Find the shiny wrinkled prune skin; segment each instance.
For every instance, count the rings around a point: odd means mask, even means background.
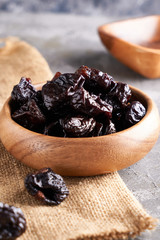
[[[103,127],[103,124],[99,122],[96,122],[96,123],[95,127],[90,136],[93,137],[98,136],[102,136],[103,135],[102,131]]]
[[[57,111],[60,105],[66,105],[68,101],[70,95],[72,95],[76,89],[83,85],[84,81],[84,80],[83,76],[75,74],[61,74],[59,77],[52,81],[48,81],[42,88],[42,96],[44,103],[46,107],[49,111]]]
[[[31,174],[28,174],[25,179],[25,186],[29,194],[44,202],[48,204],[54,205],[58,205],[63,201],[64,201],[67,196],[69,195],[69,191],[65,184],[65,183],[62,177],[59,175],[55,173],[49,168],[44,168],[42,169],[41,169],[35,173]]]
[[[120,82],[115,82],[111,76],[97,69],[87,67],[83,65],[73,73],[68,73],[62,74],[58,72],[54,75],[51,81],[49,81],[43,86],[41,91],[36,91],[31,84],[31,80],[28,78],[22,78],[19,84],[15,86],[12,92],[11,111],[12,117],[16,122],[29,129],[46,135],[61,137],[92,137],[110,134],[123,130],[139,122],[144,116],[146,111],[144,106],[142,104],[133,102],[134,97],[128,84]]]
[[[116,128],[114,123],[113,123],[110,119],[109,122],[107,134],[111,134],[116,132]]]
[[[65,137],[83,137],[90,136],[88,135],[92,132],[96,125],[96,121],[92,118],[82,117],[83,116],[78,116],[76,117],[70,117],[63,119],[60,120],[61,125],[63,130],[65,134]]]
[[[131,94],[131,90],[128,85],[128,84],[120,82],[118,82],[116,86],[109,94],[110,98],[112,98],[118,100],[118,101],[122,106],[126,106],[127,103],[131,97],[132,93]]]
[[[25,103],[30,99],[34,97],[36,95],[36,91],[32,84],[31,83],[31,79],[29,78],[22,77],[19,83],[20,84],[15,85],[11,93],[11,98],[14,103],[19,105],[23,105]]]
[[[42,129],[45,123],[45,117],[39,108],[34,99],[31,99],[12,114],[12,118],[18,123],[24,127],[28,129],[37,131]]]
[[[103,129],[103,134],[101,135],[104,135],[111,134],[116,132],[115,124],[110,120],[109,120],[107,124],[104,124]]]
[[[104,92],[107,93],[116,87],[117,84],[116,83],[112,77],[106,73],[104,73],[101,71],[97,69],[87,67],[83,65],[75,72],[82,75],[85,79],[84,88],[90,93],[94,93],[96,94],[100,92],[100,93]]]
[[[37,105],[43,114],[44,113],[46,116],[47,114],[47,110],[43,102],[42,95],[42,94],[41,90],[38,90],[35,95],[33,99],[34,99]]]
[[[116,130],[116,132],[120,131],[124,129],[123,125],[125,124],[123,124],[124,118],[124,114],[125,106],[122,106],[118,99],[117,98],[110,95],[107,95],[103,96],[103,99],[109,104],[113,107],[112,116],[112,122],[114,123]]]
[[[144,106],[138,101],[134,101],[132,102],[126,107],[125,120],[126,127],[129,127],[136,124],[137,123],[145,116],[146,112],[146,110]]]
[[[15,239],[24,233],[26,229],[26,221],[23,213],[20,208],[14,207],[15,206],[10,206],[1,202],[0,203],[0,239],[3,240],[13,240]]]
[[[43,134],[51,136],[64,137],[65,135],[65,134],[61,125],[59,121],[60,120],[56,120],[52,122],[45,125],[44,131]]]
[[[53,81],[58,78],[59,78],[62,73],[60,72],[56,72],[51,81]]]
[[[111,118],[112,114],[112,106],[104,102],[94,95],[91,96],[88,91],[81,87],[81,88],[76,91],[70,98],[70,104],[75,111],[82,113],[87,114],[94,117],[100,114],[102,114],[108,117],[109,118]]]

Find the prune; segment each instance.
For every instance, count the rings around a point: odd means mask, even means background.
[[[118,82],[116,86],[109,94],[110,97],[115,98],[120,102],[122,106],[125,106],[131,97],[132,93],[131,94],[131,90],[128,85],[128,84],[123,83],[119,82]]]
[[[0,203],[0,239],[3,240],[13,240],[15,239],[25,232],[26,228],[26,221],[23,213],[20,208],[14,207],[15,206],[10,206],[1,202]]]
[[[103,127],[101,131],[101,135],[105,135],[110,134],[116,132],[115,125],[111,120],[106,121],[108,120],[104,121],[105,122],[101,124],[103,124]]]
[[[103,127],[103,124],[99,122],[96,122],[96,125],[94,129],[91,133],[92,138],[93,137],[95,136],[99,136],[103,135],[102,131]]]
[[[36,103],[42,112],[43,114],[43,112],[46,113],[46,109],[43,102],[42,97],[42,93],[40,89],[39,91],[37,91],[33,99],[34,99]]]
[[[59,120],[55,121],[54,121],[50,123],[45,125],[44,132],[42,132],[46,135],[61,137],[64,137],[65,135],[61,125],[60,126]]]
[[[20,84],[15,85],[11,93],[11,98],[14,103],[19,105],[23,105],[25,103],[30,99],[36,95],[36,91],[32,84],[31,83],[31,79],[29,78],[22,77],[19,83]]]
[[[75,73],[81,75],[86,79],[90,79],[91,75],[92,69],[84,65],[83,65],[77,69]]]
[[[60,77],[61,73],[62,72],[56,72],[54,76],[51,81],[53,81],[59,77]]]
[[[97,96],[93,94],[91,96],[93,100],[95,100],[96,103],[99,104],[101,109],[106,112],[106,114],[108,117],[109,118],[113,117],[112,116],[113,109],[112,105],[104,101],[99,97],[101,96]]]
[[[103,99],[109,104],[113,107],[112,116],[112,120],[115,126],[114,127],[116,128],[116,132],[119,131],[123,130],[124,112],[125,106],[122,106],[122,105],[117,98],[110,95],[106,95],[104,96],[103,94]]]
[[[25,186],[29,194],[33,196],[46,203],[54,205],[58,205],[63,201],[64,201],[67,196],[69,195],[69,191],[65,184],[65,183],[62,177],[59,175],[55,173],[49,168],[44,168],[32,174],[28,174],[25,179]]]
[[[117,84],[116,83],[112,77],[106,73],[103,73],[102,71],[82,65],[76,72],[77,73],[82,75],[85,79],[84,88],[91,93],[96,93],[96,94],[100,92],[107,92],[107,93],[116,87]]]
[[[85,137],[89,135],[93,130],[96,125],[96,121],[92,118],[82,117],[83,116],[79,116],[75,117],[71,117],[59,120],[62,126],[63,130],[65,134],[65,137]]]
[[[115,133],[116,131],[115,125],[110,119],[109,121],[108,128],[106,132],[105,134],[104,132],[104,135],[109,134]]]
[[[81,88],[76,91],[70,98],[70,104],[74,109],[76,111],[87,114],[90,116],[96,116],[100,114],[104,114],[105,115],[109,118],[111,118],[112,114],[112,106],[101,100],[97,97],[94,95],[91,96],[85,89],[81,87]]]
[[[106,95],[102,95],[101,97],[103,100],[104,101],[109,104],[113,107],[113,112],[115,112],[119,111],[122,107],[122,106],[118,100],[119,99],[117,99],[114,97],[108,94],[104,94]]]
[[[31,80],[28,78],[22,78],[19,84],[15,86],[12,92],[11,110],[12,118],[21,125],[31,130],[48,135],[60,137],[88,137],[101,136],[123,130],[135,124],[141,120],[145,114],[145,107],[141,104],[137,102],[133,102],[134,98],[130,88],[126,83],[119,82],[115,82],[111,76],[97,69],[87,67],[83,65],[73,73],[68,73],[62,74],[58,71],[51,80],[44,84],[41,91],[36,91],[31,84]]]
[[[72,95],[77,88],[81,87],[84,82],[84,80],[83,76],[75,74],[63,74],[61,75],[53,81],[48,81],[42,88],[42,96],[44,103],[46,107],[49,111],[54,111],[58,109],[60,105],[66,104],[67,101],[69,96]]]
[[[130,103],[126,108],[125,119],[127,127],[134,125],[140,121],[145,115],[146,114],[146,110],[144,106],[138,101],[134,101]]]
[[[43,128],[45,121],[45,117],[37,105],[34,99],[30,99],[29,101],[20,107],[21,108],[17,110],[12,114],[12,118],[18,123],[24,127],[29,129],[31,130],[35,130],[35,131],[40,129]]]

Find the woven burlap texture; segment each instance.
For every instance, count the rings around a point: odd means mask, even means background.
[[[90,239],[94,240],[121,239],[127,239],[130,237],[134,237],[147,229],[151,230],[155,228],[156,220],[147,214],[138,201],[137,201],[121,179],[117,172],[100,176],[79,178],[66,177],[65,180],[70,192],[68,198],[58,206],[46,206],[29,195],[24,186],[24,179],[27,173],[35,171],[21,164],[8,153],[0,141],[0,201],[16,206],[21,208],[25,215],[27,223],[27,231],[18,239],[23,240],[69,240]],[[0,92],[0,107],[11,91],[12,86],[17,84],[21,76],[31,77],[34,83],[41,82],[51,78],[52,75],[47,63],[37,50],[26,43],[15,38],[10,37],[6,39],[2,39],[6,44],[0,51],[0,69],[1,73],[0,80],[1,87]]]

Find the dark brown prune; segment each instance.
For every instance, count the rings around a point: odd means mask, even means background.
[[[99,97],[101,96],[97,96],[93,94],[91,94],[91,96],[93,99],[93,101],[94,99],[96,103],[100,105],[100,107],[102,110],[106,108],[107,110],[108,108],[108,115],[107,113],[108,118],[111,118],[112,117],[112,113],[113,109],[112,105],[111,105],[108,103],[104,101]]]
[[[31,83],[31,79],[29,78],[22,77],[19,83],[20,84],[15,85],[11,93],[11,97],[12,101],[13,101],[17,104],[19,105],[23,105],[25,103],[30,99],[36,95],[36,91],[32,84]]]
[[[115,133],[116,132],[116,128],[114,123],[110,120],[109,119],[109,123],[108,126],[106,130],[106,134],[105,132],[104,135],[109,134]]]
[[[64,132],[61,125],[60,126],[59,120],[55,121],[54,121],[50,123],[45,125],[44,132],[42,132],[46,135],[53,136],[61,137],[64,137]]]
[[[91,76],[92,69],[84,65],[83,65],[77,69],[75,73],[80,75],[84,75],[82,76],[86,79],[89,79]]]
[[[20,208],[14,207],[15,206],[10,206],[1,202],[0,203],[0,239],[3,240],[13,240],[15,239],[24,233],[26,229],[26,221],[23,213]]]
[[[62,72],[56,72],[54,76],[51,81],[53,81],[59,77],[60,77],[61,73]]]
[[[146,114],[146,110],[144,106],[138,101],[134,101],[132,102],[126,107],[125,120],[126,127],[128,127],[134,125],[140,121],[145,115]]]
[[[102,124],[102,128],[100,134],[101,135],[105,135],[110,134],[116,132],[116,128],[114,123],[109,119],[108,119],[103,116],[98,116],[98,118],[96,119],[98,123],[101,123]]]
[[[90,136],[92,137],[99,136],[103,135],[102,131],[103,127],[103,124],[99,122],[96,122],[96,125],[94,129],[91,133]]]
[[[12,114],[12,118],[18,123],[24,127],[28,129],[37,131],[42,129],[44,125],[45,121],[45,117],[37,105],[34,99],[31,99]]]
[[[114,133],[114,132],[123,130],[137,123],[145,114],[145,107],[144,109],[136,103],[132,103],[131,97],[132,93],[130,87],[125,83],[119,82],[115,82],[111,76],[97,69],[87,67],[83,65],[73,73],[68,73],[62,74],[58,71],[54,76],[51,81],[49,81],[42,87],[42,91],[36,91],[31,84],[30,79],[22,78],[19,84],[15,86],[12,92],[12,100],[10,103],[12,118],[23,126],[31,130],[48,135],[60,137],[85,137],[99,136]],[[90,119],[94,119],[95,123],[90,125]],[[79,116],[82,119],[78,122]]]
[[[78,75],[74,74],[63,74],[61,75],[53,81],[48,81],[42,88],[42,96],[44,103],[46,107],[49,111],[57,111],[60,105],[66,104],[70,95],[71,94],[84,83],[84,79],[83,76]]]
[[[92,71],[91,68],[90,68],[86,66],[82,65],[79,69],[77,69],[75,73],[81,75],[85,78],[85,81],[83,87],[90,93],[96,93],[100,91],[99,87],[96,81],[95,81],[91,79],[91,75]]]
[[[115,88],[110,92],[108,97],[111,99],[112,98],[117,99],[122,106],[126,106],[127,103],[131,97],[132,93],[131,94],[131,90],[128,85],[129,84],[121,83],[123,82],[118,82]]]
[[[91,80],[97,82],[97,83],[101,88],[102,93],[103,91],[108,92],[115,88],[116,86],[117,85],[112,76],[108,75],[107,73],[103,73],[102,71],[92,68],[91,67],[92,72],[91,70]]]
[[[74,109],[75,110],[81,113],[83,113],[88,114],[88,115],[93,117],[98,115],[101,114],[102,114],[110,118],[112,117],[112,106],[101,100],[97,97],[94,95],[91,96],[84,88],[79,88],[70,98],[70,104]]]
[[[40,110],[45,117],[47,121],[48,117],[49,119],[55,117],[53,116],[52,115],[47,109],[44,104],[42,96],[42,91],[40,90],[39,89],[33,99],[35,100]]]
[[[65,184],[65,183],[62,177],[59,175],[55,173],[49,168],[44,168],[32,174],[28,174],[25,179],[25,186],[29,194],[33,196],[46,203],[54,205],[58,205],[69,195],[69,191]]]
[[[62,126],[63,130],[65,133],[65,137],[85,137],[89,136],[89,135],[93,130],[96,125],[96,121],[92,118],[89,118],[81,116],[76,116],[78,117],[70,117],[63,119],[60,120],[60,122]]]
[[[106,95],[104,96],[103,94],[103,99],[109,104],[113,107],[112,118],[112,120],[115,126],[117,132],[118,131],[123,130],[123,124],[124,118],[123,120],[124,114],[124,109],[125,109],[121,104],[118,99],[111,96]]]
[[[109,94],[104,94],[106,95],[102,95],[102,100],[109,104],[113,107],[113,112],[119,111],[122,107],[121,103],[120,103],[116,97],[108,95]]]
[[[46,111],[47,111],[45,107],[43,102],[41,90],[40,90],[38,91],[37,91],[33,99],[35,100],[38,106],[42,112],[43,114],[43,111],[46,115],[47,114]]]
[[[84,88],[91,93],[93,92],[94,93],[99,94],[97,93],[107,92],[111,91],[116,85],[116,83],[111,76],[106,73],[104,73],[101,71],[97,69],[87,67],[87,66],[82,65],[76,72],[77,73],[83,75],[83,76],[85,79]]]

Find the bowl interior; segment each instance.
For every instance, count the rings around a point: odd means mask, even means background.
[[[129,42],[133,44],[139,45],[150,48],[159,49],[160,51],[160,16],[148,16],[146,17],[138,18],[121,21],[104,25],[103,30],[114,36],[123,40],[127,42]]]

